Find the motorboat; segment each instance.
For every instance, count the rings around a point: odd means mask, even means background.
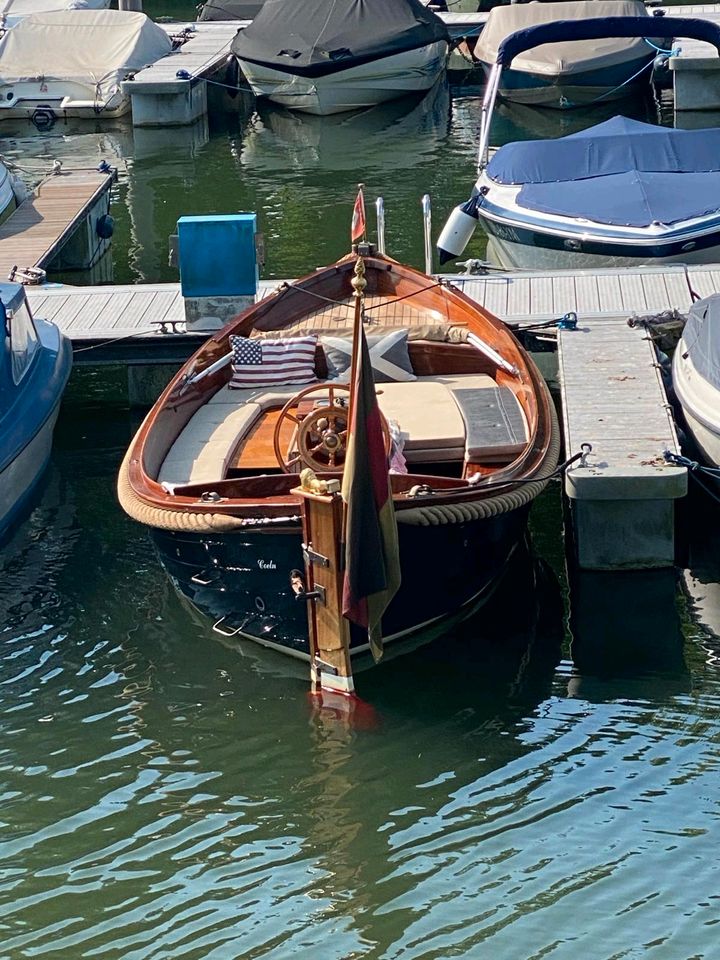
[[[62,11],[84,9],[107,9],[110,5],[110,0],[0,0],[0,29],[12,27],[25,17],[32,14],[45,13],[53,11]]]
[[[515,57],[512,67],[503,71],[499,92],[499,97],[519,103],[561,108],[584,106],[598,101],[627,96],[636,91],[640,83],[649,84],[649,70],[658,50],[643,37],[603,37],[586,41],[548,43],[526,50]],[[544,23],[610,17],[649,17],[642,0],[560,0],[560,2],[522,3],[494,7],[472,53],[488,74],[497,58],[498,49],[505,38],[512,34]]]
[[[397,524],[401,583],[381,622],[386,645],[441,631],[474,611],[492,592],[524,532],[530,505],[556,469],[560,437],[549,391],[531,359],[501,322],[457,290],[368,248],[288,284],[250,308],[215,335],[184,365],[152,408],[125,455],[118,481],[119,501],[129,515],[151,528],[161,559],[176,587],[222,636],[249,639],[307,662],[311,657],[312,598],[306,562],[325,565],[315,533],[309,548],[304,502],[298,489],[308,469],[322,485],[342,477],[349,446],[348,368],[353,362],[354,280],[361,260],[366,284],[362,305],[385,440],[392,509]],[[352,625],[347,658],[355,663],[368,652],[368,635]]]
[[[712,467],[720,468],[720,295],[715,295],[696,301],[690,309],[681,339],[673,354],[672,377],[674,391],[681,408],[687,429],[702,458]],[[720,473],[715,487],[720,491]]]
[[[5,535],[27,507],[50,456],[54,425],[58,415],[61,397],[71,371],[72,353],[70,344],[53,323],[33,318],[28,305],[24,287],[13,283],[0,283],[0,321],[5,348],[0,359],[0,537]]]
[[[130,110],[130,97],[121,90],[122,81],[172,51],[172,42],[167,33],[142,13],[111,10],[77,10],[28,15],[0,38],[0,118],[30,118],[39,126],[49,126],[58,118],[79,118],[118,117]]]
[[[470,199],[453,210],[438,240],[441,263],[461,254],[479,221],[488,234],[488,257],[504,268],[542,269],[631,266],[677,262],[695,263],[716,261],[720,244],[720,201],[714,197],[720,184],[720,130],[673,130],[619,117],[559,139],[505,144],[489,155],[490,125],[503,70],[523,51],[560,38],[588,40],[596,36],[645,36],[648,32],[668,38],[677,35],[710,42],[720,50],[720,27],[707,21],[684,18],[623,17],[543,24],[512,35],[502,43],[486,89],[482,107],[477,179]]]
[[[255,18],[268,0],[206,0],[199,11],[198,21],[228,21],[232,20],[251,21]]]
[[[295,0],[290,18],[285,0],[267,0],[251,25],[238,33],[230,46],[254,93],[288,108],[323,115],[353,110],[429,89],[444,68],[448,51],[449,34],[442,20],[418,0],[349,0],[341,5],[329,0]]]
[[[542,269],[584,266],[613,267],[681,262],[700,263],[717,261],[720,248],[720,129],[686,131],[664,128],[619,116],[581,132],[557,139],[507,144],[495,153],[477,181],[482,202],[478,215],[488,235],[488,255],[497,263],[510,268]]]

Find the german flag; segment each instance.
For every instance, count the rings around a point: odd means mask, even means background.
[[[352,393],[347,449],[342,486],[342,496],[346,506],[345,541],[345,567],[343,591],[343,616],[367,630],[372,654],[377,662],[383,654],[381,618],[400,584],[400,571],[397,528],[388,472],[388,463],[367,343],[361,321],[358,342],[359,353]]]

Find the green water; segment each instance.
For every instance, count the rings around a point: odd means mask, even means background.
[[[720,725],[720,612],[719,509],[696,497],[680,519],[691,546],[682,574],[582,578],[567,596],[559,487],[552,487],[534,507],[531,522],[535,556],[521,555],[490,608],[447,639],[360,676],[359,689],[368,707],[351,717],[309,701],[306,682],[281,659],[249,646],[225,644],[183,606],[160,569],[146,533],[121,513],[114,496],[115,472],[137,421],[124,406],[122,378],[112,369],[75,374],[62,411],[51,468],[38,507],[0,553],[0,960],[36,957],[213,960],[232,958],[551,960],[681,960],[717,958]],[[289,277],[344,254],[356,182],[386,198],[389,252],[410,263],[422,263],[420,196],[431,192],[437,223],[471,185],[478,97],[440,89],[430,105],[322,123],[246,103],[205,130],[141,132],[126,124],[57,126],[41,135],[20,125],[3,127],[2,151],[36,171],[60,155],[68,165],[107,158],[121,161],[113,203],[117,229],[108,276],[119,282],[171,280],[166,241],[179,214],[257,209],[268,251],[265,276]],[[500,136],[538,135],[536,116],[504,110]],[[152,11],[189,15],[187,5],[156,3]],[[544,117],[542,134],[579,119]]]

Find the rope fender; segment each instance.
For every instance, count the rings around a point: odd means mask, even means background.
[[[117,494],[120,505],[129,516],[144,525],[164,530],[193,533],[231,532],[259,524],[241,518],[222,514],[200,514],[193,511],[166,509],[150,505],[137,496],[129,481],[130,450],[127,450],[118,474]],[[465,503],[437,505],[428,504],[405,510],[396,511],[397,522],[417,526],[435,526],[468,522],[497,516],[523,507],[542,492],[550,480],[551,476],[524,484],[519,488],[480,501]],[[551,410],[551,437],[548,449],[548,459],[555,464],[559,461],[561,442],[558,420],[553,406]]]
[[[137,496],[130,483],[129,478],[130,449],[124,457],[118,476],[117,494],[120,505],[131,518],[145,525],[159,529],[180,532],[203,533],[236,531],[248,524],[241,518],[220,514],[201,514],[185,510],[164,509],[150,505]]]

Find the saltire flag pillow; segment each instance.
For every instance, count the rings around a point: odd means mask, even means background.
[[[279,385],[308,383],[317,379],[315,372],[316,336],[275,339],[257,339],[231,335],[229,339],[232,352],[232,376],[229,384],[230,388],[270,387]]]
[[[416,380],[409,355],[408,344],[408,329],[401,328],[386,334],[369,335],[366,337],[374,380],[376,383],[389,382],[404,382]],[[349,381],[352,358],[352,339],[322,335],[320,339],[326,358],[329,379],[342,383]]]

